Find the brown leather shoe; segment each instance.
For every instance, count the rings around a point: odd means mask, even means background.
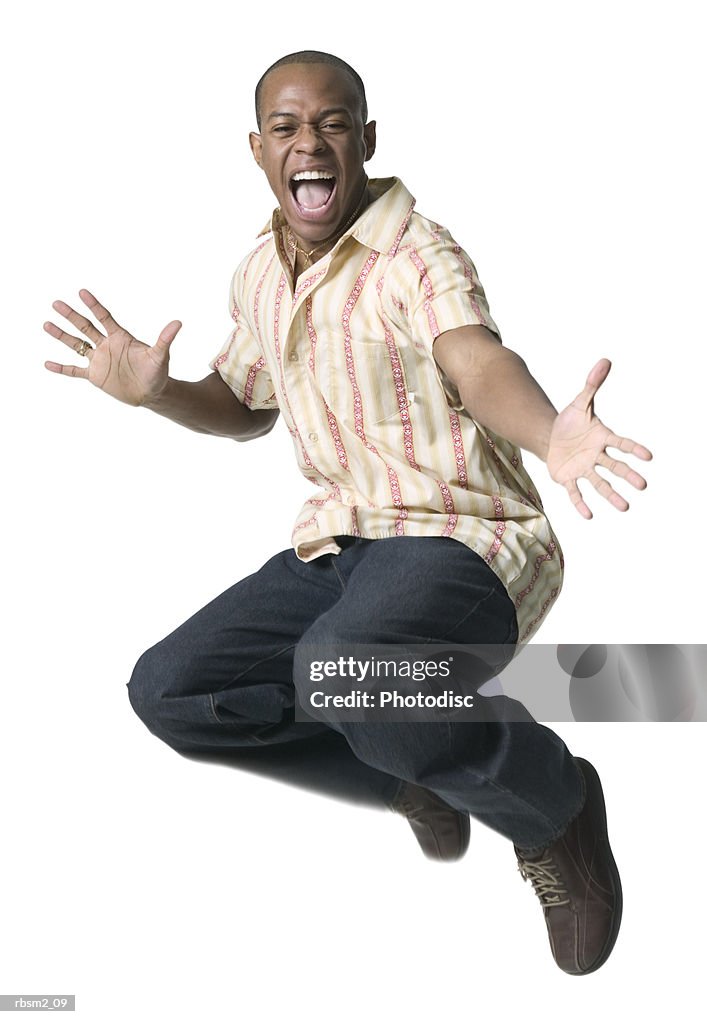
[[[600,780],[593,766],[583,758],[574,759],[584,778],[586,790],[585,802],[581,811],[560,838],[540,852],[516,851],[520,871],[524,879],[530,880],[543,907],[552,952],[559,967],[567,973],[577,975],[588,974],[598,969],[609,957],[617,937],[622,916],[622,892],[620,878],[608,841],[605,805]]]
[[[413,832],[424,854],[431,859],[443,861],[457,860],[463,856],[469,846],[470,830],[469,815],[452,808],[432,792],[422,787],[405,782],[392,805],[393,810],[407,817]]]

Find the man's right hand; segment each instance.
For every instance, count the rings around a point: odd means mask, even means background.
[[[182,325],[180,321],[173,320],[164,327],[153,347],[138,340],[116,322],[106,308],[88,290],[82,289],[79,294],[82,301],[103,327],[105,335],[88,319],[59,299],[52,304],[54,309],[78,329],[94,345],[86,347],[86,340],[67,333],[51,322],[44,323],[45,331],[88,359],[88,367],[61,364],[50,361],[45,362],[45,367],[52,372],[85,379],[116,399],[133,406],[141,406],[155,399],[166,386],[168,378],[169,348]]]

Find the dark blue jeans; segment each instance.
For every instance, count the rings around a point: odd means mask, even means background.
[[[296,696],[309,713],[308,691],[314,688],[298,658],[298,651],[361,644],[487,644],[516,645],[516,612],[500,580],[479,555],[453,538],[401,536],[375,540],[339,536],[342,552],[303,563],[290,548],[274,556],[258,571],[229,588],[139,658],[127,687],[131,704],[150,731],[183,755],[228,762],[349,799],[390,806],[404,780],[422,785],[525,848],[543,845],[560,835],[582,804],[581,778],[561,738],[527,716],[527,721],[460,721],[436,718],[424,721],[305,721],[295,714]]]

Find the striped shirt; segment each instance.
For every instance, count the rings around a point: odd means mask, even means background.
[[[562,587],[563,557],[534,486],[523,465],[520,450],[473,419],[461,403],[458,390],[433,359],[433,342],[440,333],[465,325],[483,324],[500,338],[473,262],[444,228],[414,211],[415,201],[398,178],[370,180],[374,200],[327,254],[293,282],[293,266],[285,247],[277,209],[261,235],[262,240],[237,268],[232,279],[230,310],[235,326],[211,363],[241,402],[252,410],[278,408],[290,434],[300,470],[318,490],[301,508],[291,537],[296,554],[303,562],[340,549],[333,537],[347,534],[372,539],[400,535],[452,537],[479,553],[497,574],[515,605],[521,644],[531,638]]]

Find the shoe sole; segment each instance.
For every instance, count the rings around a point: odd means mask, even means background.
[[[623,895],[620,877],[609,842],[606,809],[602,786],[597,772],[591,763],[579,757],[573,758],[582,773],[585,781],[588,796],[591,789],[597,812],[597,824],[600,829],[600,836],[606,843],[607,860],[615,898],[615,908],[611,931],[599,957],[592,967],[577,974],[578,977],[593,973],[605,963],[613,950],[621,924],[623,905]]]

